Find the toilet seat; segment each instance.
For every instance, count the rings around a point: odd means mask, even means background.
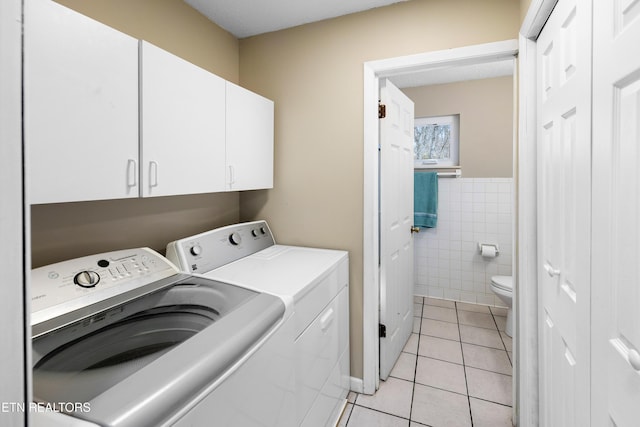
[[[513,276],[493,276],[491,279],[492,285],[498,289],[508,292],[513,292]]]

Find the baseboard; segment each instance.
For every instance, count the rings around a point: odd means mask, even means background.
[[[363,393],[364,389],[364,384],[362,379],[354,377],[350,377],[350,390],[354,392],[361,393]]]

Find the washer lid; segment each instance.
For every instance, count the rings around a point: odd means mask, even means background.
[[[491,280],[493,285],[498,288],[508,291],[513,291],[513,276],[492,276]]]

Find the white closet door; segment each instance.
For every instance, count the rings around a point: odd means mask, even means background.
[[[542,310],[539,314],[540,329],[540,393],[541,427],[581,427],[589,425],[589,384],[590,350],[589,346],[590,262],[590,187],[591,113],[590,86],[591,78],[590,43],[591,9],[589,1],[573,0],[559,0],[537,41],[538,86],[538,210],[539,292]]]
[[[380,248],[380,323],[386,326],[386,337],[380,339],[380,379],[386,379],[410,336],[413,329],[413,239],[411,230],[413,223],[413,153],[414,127],[414,103],[389,81],[384,79],[380,82],[381,92],[381,102],[386,105],[386,118],[380,119],[381,162],[380,169],[380,225],[381,229]]]
[[[640,44],[640,2],[629,0],[594,0],[593,138],[593,264],[592,268],[593,298],[593,364],[592,426],[632,427],[640,425],[640,58],[637,51]]]
[[[224,191],[225,183],[225,80],[189,62],[151,44],[143,41],[141,47],[141,185],[143,197],[189,194]]]
[[[138,40],[49,0],[27,0],[25,4],[25,26],[24,111],[29,200],[32,204],[138,197],[137,173],[138,151]]]

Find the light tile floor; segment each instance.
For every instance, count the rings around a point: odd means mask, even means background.
[[[512,339],[504,333],[506,321],[506,309],[429,298],[415,297],[414,332],[406,345],[388,379],[380,384],[379,390],[372,396],[354,393],[349,393],[349,402],[338,425],[343,427],[512,427]]]

